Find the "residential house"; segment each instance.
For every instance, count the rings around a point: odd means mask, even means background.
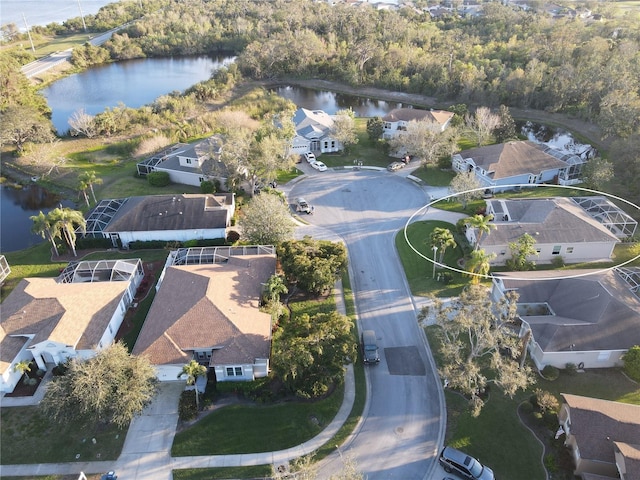
[[[563,401],[558,416],[560,427],[559,434],[565,433],[565,445],[570,449],[575,465],[574,475],[579,476],[584,480],[597,479],[603,480],[612,479],[632,480],[640,478],[640,406],[631,404],[561,393]]]
[[[604,206],[611,207],[628,217],[628,225],[608,222],[594,210],[586,211],[581,202],[592,197],[571,198],[567,197],[548,198],[496,199],[487,200],[486,215],[493,215],[493,224],[496,228],[480,237],[479,247],[489,254],[493,253],[497,256],[491,261],[491,265],[504,265],[512,254],[508,244],[515,242],[526,233],[535,239],[536,256],[528,258],[536,263],[547,264],[561,257],[564,263],[574,263],[606,260],[610,259],[615,246],[620,240],[617,234],[624,238],[623,231],[635,231],[635,221],[621,210],[603,197],[595,197],[602,201]],[[478,244],[478,234],[474,228],[467,228],[466,236],[472,246]]]
[[[310,110],[303,108],[299,108],[295,113],[293,119],[296,133],[291,145],[290,154],[302,155],[307,152],[322,153],[329,153],[341,151],[344,147],[339,141],[332,137],[333,117],[322,110]]]
[[[114,247],[128,248],[129,243],[135,241],[181,241],[226,238],[226,230],[235,212],[235,197],[233,193],[215,193],[213,194],[194,194],[154,195],[102,200],[87,216],[86,236],[111,239]]]
[[[424,121],[432,123],[437,130],[441,132],[445,130],[449,125],[454,115],[452,112],[441,110],[426,110],[410,108],[396,108],[381,118],[384,123],[383,136],[384,139],[390,139],[400,134],[407,129],[407,125],[413,121]]]
[[[276,264],[275,247],[252,246],[248,247],[215,247],[182,249],[171,252],[157,286],[158,291],[133,350],[134,354],[146,356],[155,365],[159,381],[175,381],[186,363],[194,359],[214,371],[217,381],[247,381],[268,375],[271,338],[271,316],[260,311],[259,307],[263,286],[275,272]]]
[[[564,369],[567,363],[572,363],[582,368],[608,368],[621,365],[621,357],[629,348],[640,344],[640,268],[619,267],[615,269],[595,270],[557,270],[493,273],[492,297],[497,300],[504,296],[507,291],[515,291],[518,295],[517,312],[521,322],[520,337],[530,336],[528,348],[531,358],[540,370],[549,365]]]
[[[585,160],[574,154],[566,154],[545,145],[535,143],[531,141],[511,141],[505,143],[469,149],[453,155],[452,160],[452,168],[458,172],[473,172],[481,185],[485,187],[491,187],[492,191],[497,192],[513,189],[514,186],[547,183],[565,185],[571,185],[580,182],[581,170]]]
[[[138,259],[119,260],[83,261],[69,264],[57,278],[24,278],[3,301],[0,316],[0,369],[1,373],[0,392],[12,392],[22,374],[15,370],[15,365],[24,360],[35,361],[39,369],[45,370],[69,358],[88,358],[112,343],[128,309],[134,299],[136,291],[144,276],[142,262]]]
[[[199,187],[203,181],[219,181],[221,185],[225,185],[230,173],[225,164],[221,161],[222,145],[222,140],[220,136],[215,135],[209,138],[193,144],[178,143],[138,163],[137,168],[138,175],[143,176],[153,172],[166,172],[173,183],[189,185]]]

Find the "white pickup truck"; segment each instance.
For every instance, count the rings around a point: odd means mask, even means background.
[[[311,214],[314,208],[310,206],[304,198],[300,197],[296,199],[296,212],[303,213]]]

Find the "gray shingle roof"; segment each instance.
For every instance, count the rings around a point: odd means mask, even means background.
[[[205,209],[205,205],[221,207],[228,201],[227,196],[232,194],[199,195],[177,194],[175,195],[159,195],[131,197],[127,200],[114,216],[103,231],[110,232],[206,229],[225,228],[227,219],[227,211],[221,208],[215,209]]]
[[[543,279],[552,275],[558,277],[558,271],[522,272],[506,272],[493,274],[503,281],[505,288],[516,289],[519,295],[518,303],[547,303],[555,315],[527,316],[523,318],[531,327],[535,340],[545,352],[567,351],[573,343],[575,351],[612,350],[626,349],[640,343],[640,299],[631,293],[628,285],[613,271],[599,272],[595,270],[564,270],[560,273],[567,276],[592,273],[578,278]],[[527,280],[510,278],[510,277],[531,278]]]

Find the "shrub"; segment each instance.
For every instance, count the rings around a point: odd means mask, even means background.
[[[565,371],[570,375],[575,375],[577,372],[578,368],[576,364],[570,362],[565,365]]]
[[[201,193],[205,194],[209,194],[217,192],[214,183],[210,181],[202,181],[200,184],[200,189]]]
[[[105,249],[112,248],[113,246],[111,239],[105,238],[82,237],[77,239],[76,244],[76,249],[80,250],[85,249],[104,248]]]
[[[640,346],[636,345],[631,348],[624,354],[622,358],[624,363],[624,372],[631,378],[636,381],[640,382]]]
[[[544,414],[548,412],[552,413],[556,413],[559,407],[559,403],[555,396],[551,393],[547,391],[539,389],[536,389],[530,400],[532,404],[536,407]]]
[[[152,186],[161,187],[167,186],[171,183],[169,174],[166,172],[152,172],[147,175],[147,179],[148,183]]]
[[[564,260],[562,256],[558,255],[559,256],[555,256],[551,261],[552,266],[556,268],[560,268],[565,266],[565,264]]]
[[[231,230],[229,231],[228,231],[226,239],[229,244],[233,244],[239,241],[240,239],[240,235],[237,231]]]
[[[194,392],[185,390],[181,394],[179,402],[179,419],[185,421],[191,420],[197,417],[197,409]]]
[[[544,378],[550,381],[552,381],[556,380],[559,376],[559,369],[551,365],[546,365],[541,372]]]

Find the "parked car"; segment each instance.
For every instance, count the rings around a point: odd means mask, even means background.
[[[376,364],[380,362],[377,343],[376,335],[374,330],[363,330],[361,337],[361,344],[362,350],[363,360],[365,364]]]
[[[101,480],[117,480],[118,477],[117,476],[114,471],[110,471],[101,476]]]
[[[296,199],[296,212],[309,214],[312,213],[313,209],[304,198],[300,197]]]
[[[388,165],[387,170],[392,172],[404,168],[405,164],[402,162],[397,162],[397,161]]]
[[[488,467],[484,466],[476,459],[457,449],[450,447],[445,447],[442,451],[439,457],[439,461],[447,473],[454,473],[462,478],[473,480],[495,480],[493,471]]]
[[[323,162],[319,161],[315,161],[310,163],[311,167],[317,170],[322,172],[327,170],[327,167]]]
[[[305,158],[308,163],[311,163],[317,160],[314,153],[312,152],[308,152],[304,154]]]

